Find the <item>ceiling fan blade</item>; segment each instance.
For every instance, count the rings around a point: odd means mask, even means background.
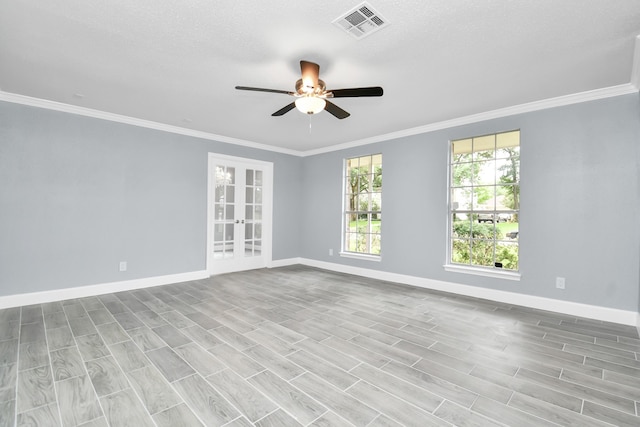
[[[351,114],[336,105],[327,100],[326,101],[325,110],[334,116],[339,119],[343,119],[349,117],[350,115]]]
[[[383,87],[364,87],[362,88],[356,88],[340,89],[327,91],[333,93],[333,98],[356,97],[377,97],[383,95]]]
[[[277,111],[272,114],[272,116],[281,116],[288,112],[294,108],[295,108],[295,102],[293,102],[291,103]]]
[[[301,73],[304,86],[314,88],[318,86],[319,72],[320,68],[318,64],[308,61],[302,60],[300,61]]]
[[[279,93],[293,96],[295,94],[294,93],[290,91],[271,89],[260,88],[241,86],[235,86],[235,89],[239,90],[254,91],[264,92],[275,93]]]

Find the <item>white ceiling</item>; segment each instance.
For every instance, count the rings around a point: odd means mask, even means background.
[[[391,25],[358,41],[330,23],[362,1],[258,0],[0,0],[0,90],[4,93],[48,100],[289,150],[306,151],[363,140],[462,117],[568,95],[630,84],[636,38],[640,33],[640,0],[368,0]],[[335,99],[334,103],[352,114],[342,121],[325,112],[310,117],[294,110],[279,118],[270,115],[293,100],[282,94],[236,91],[236,85],[292,90],[299,75],[300,58],[320,63],[320,76],[331,89],[382,85],[384,97]]]

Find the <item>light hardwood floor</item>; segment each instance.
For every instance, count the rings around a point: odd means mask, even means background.
[[[513,306],[300,266],[227,274],[204,280],[0,311],[0,426],[248,426],[548,426],[640,426],[640,341],[635,328]]]

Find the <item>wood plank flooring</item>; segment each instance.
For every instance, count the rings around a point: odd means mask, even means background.
[[[634,327],[611,324],[299,266],[221,275],[204,280],[65,301],[0,310],[0,427],[19,426],[230,426],[554,426],[640,426],[640,340]]]

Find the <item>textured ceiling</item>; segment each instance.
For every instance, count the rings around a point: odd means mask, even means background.
[[[0,91],[37,98],[296,151],[315,150],[526,103],[630,83],[636,36],[640,35],[640,2],[636,0],[429,0],[372,0],[368,1],[391,25],[361,40],[353,39],[330,22],[361,2],[289,0],[254,1],[184,0],[0,0]],[[341,121],[325,112],[309,117],[294,110],[279,118],[269,115],[293,100],[285,95],[235,91],[236,85],[292,90],[299,75],[300,58],[320,63],[320,76],[332,89],[379,85],[386,91],[382,98],[335,99],[335,103],[352,114]]]

